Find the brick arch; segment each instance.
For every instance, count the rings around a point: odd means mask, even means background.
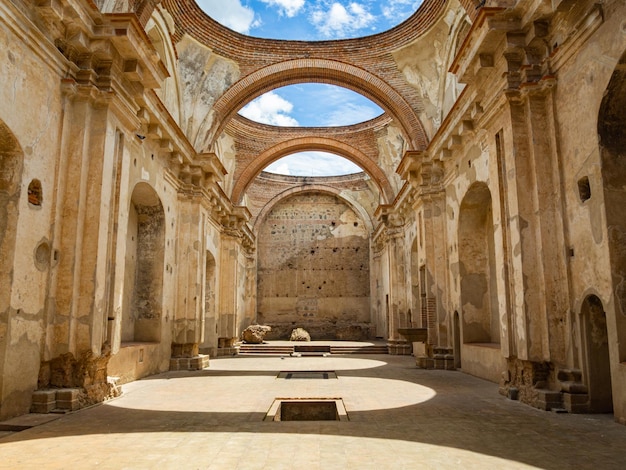
[[[344,202],[362,219],[366,226],[370,234],[373,230],[373,223],[370,216],[367,212],[357,201],[343,193],[342,191],[334,187],[322,184],[312,184],[305,186],[300,186],[288,189],[278,194],[268,201],[266,205],[261,210],[256,218],[254,225],[254,232],[258,235],[258,228],[265,220],[267,216],[277,204],[286,199],[297,194],[310,192],[331,194],[337,197]]]
[[[426,148],[427,136],[417,113],[399,92],[382,79],[364,69],[345,63],[327,59],[304,59],[286,60],[285,61],[262,68],[244,77],[227,90],[214,105],[215,116],[209,134],[212,138],[211,146],[227,125],[229,120],[247,103],[266,92],[282,86],[310,82],[338,85],[359,93],[373,101],[400,123],[410,148],[418,150]]]
[[[282,142],[266,150],[245,167],[237,179],[233,188],[231,199],[237,204],[241,203],[245,192],[256,176],[258,176],[265,167],[275,161],[285,156],[304,151],[326,151],[343,157],[360,166],[373,180],[378,187],[385,203],[391,203],[394,198],[393,189],[386,175],[379,166],[358,149],[339,141],[323,137],[301,137]]]
[[[459,0],[459,2],[466,11],[471,20],[473,21],[475,20],[479,10],[484,2],[480,0]]]

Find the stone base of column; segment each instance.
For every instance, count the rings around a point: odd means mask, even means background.
[[[435,367],[434,359],[430,357],[426,356],[417,356],[416,359],[416,363],[417,367],[424,369],[431,370],[429,369],[434,369]]]
[[[201,370],[205,368],[209,367],[209,356],[200,354],[193,357],[179,357],[170,359],[170,371],[191,370]]]
[[[434,369],[443,370],[455,370],[454,361],[454,356],[451,349],[447,348],[443,348],[435,347],[433,349],[433,353]]]
[[[388,340],[387,344],[388,350],[389,355],[412,355],[412,347],[411,343],[409,343],[403,340]]]
[[[239,348],[238,346],[235,346],[231,347],[227,347],[217,348],[217,356],[219,357],[232,356],[237,356],[239,352]]]

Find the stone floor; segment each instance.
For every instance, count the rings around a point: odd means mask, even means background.
[[[542,412],[498,395],[497,385],[457,372],[417,370],[411,356],[367,356],[295,357],[239,357],[212,359],[209,369],[195,372],[172,372],[124,385],[124,396],[99,406],[61,416],[51,421],[32,415],[21,418],[35,424],[32,428],[0,436],[0,469],[92,469],[326,469],[505,469],[528,468],[563,469],[626,469],[626,427],[616,424],[610,415],[574,415]],[[268,422],[263,420],[275,398],[308,398],[342,398],[350,421]],[[292,378],[277,378],[280,371],[335,371],[338,378]],[[299,377],[313,377],[317,374],[304,374]]]

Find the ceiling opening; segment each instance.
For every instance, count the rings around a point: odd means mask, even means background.
[[[275,161],[266,167],[263,171],[275,174],[293,176],[312,177],[341,176],[363,172],[361,168],[347,159],[327,152],[313,151],[292,154]]]
[[[278,88],[262,95],[250,102],[240,110],[239,114],[253,121],[270,125],[286,127],[336,127],[353,125],[370,120],[383,114],[383,110],[371,100],[349,89],[334,85],[313,83],[303,83]]]
[[[314,41],[356,38],[384,32],[400,24],[418,10],[423,0],[241,0],[196,0],[201,9],[219,23],[237,32],[258,38],[288,40]]]

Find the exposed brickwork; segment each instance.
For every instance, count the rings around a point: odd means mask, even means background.
[[[236,33],[219,24],[206,15],[193,0],[164,0],[163,5],[172,14],[177,29],[173,39],[176,44],[186,34],[209,46],[216,54],[236,62],[241,73],[241,77],[216,104],[216,126],[213,130],[213,140],[219,135],[219,131],[245,102],[278,86],[309,81],[337,84],[357,91],[372,99],[393,115],[398,117],[413,149],[424,149],[427,144],[427,138],[418,117],[424,103],[418,91],[408,83],[392,57],[392,52],[410,43],[425,33],[444,10],[446,0],[426,0],[417,12],[400,25],[386,32],[362,38],[334,41],[321,41],[313,42],[272,40],[250,37]]]
[[[285,199],[276,204],[259,227],[258,250],[258,316],[261,322],[272,326],[272,332],[267,335],[284,334],[293,327],[304,327],[315,339],[338,339],[337,330],[344,331],[342,339],[361,339],[369,333],[369,247],[368,232],[363,222],[351,208],[334,195],[315,192],[303,192]]]
[[[374,189],[369,181],[361,173],[336,177],[301,177],[285,176],[262,172],[254,181],[246,192],[246,204],[252,215],[251,223],[256,227],[279,201],[299,192],[319,192],[332,194],[339,196],[351,206],[364,220],[367,224],[371,224],[374,209],[378,206],[379,195]],[[368,208],[368,200],[370,212],[362,212],[364,208]]]
[[[310,150],[325,151],[341,155],[359,165],[371,176],[384,196],[386,203],[393,200],[393,191],[387,177],[378,165],[378,152],[376,132],[391,121],[388,117],[384,116],[368,122],[348,127],[324,128],[280,128],[258,124],[241,117],[231,120],[227,130],[236,142],[237,164],[234,175],[235,185],[232,194],[232,200],[240,203],[246,189],[260,172],[272,162],[284,156],[300,151]]]

